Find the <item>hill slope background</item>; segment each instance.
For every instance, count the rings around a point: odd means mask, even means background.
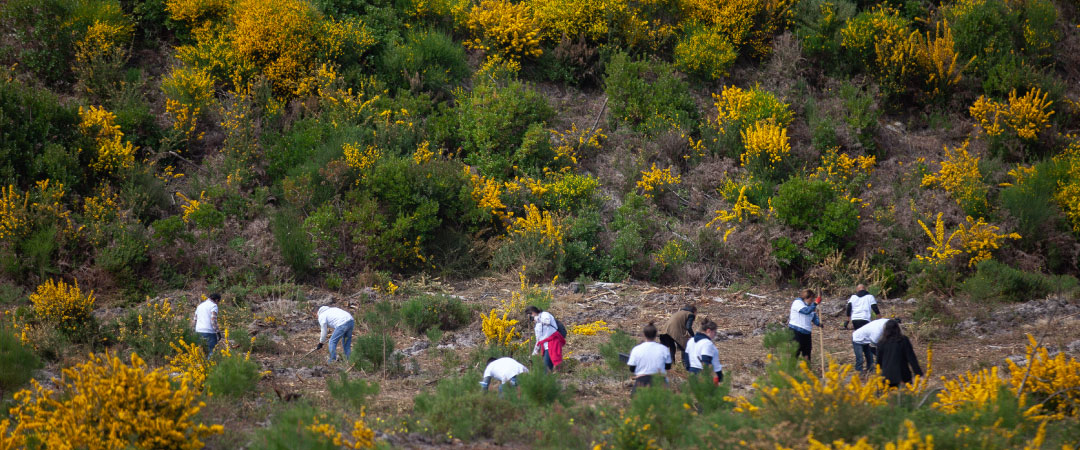
[[[7,406],[32,375],[42,382],[95,361],[86,354],[138,355],[147,361],[143,376],[158,367],[190,382],[193,393],[236,390],[241,408],[211,397],[199,418],[244,432],[218,435],[178,421],[176,426],[218,448],[269,445],[280,418],[315,414],[268,397],[272,389],[313,400],[336,426],[347,428],[366,404],[381,423],[359,421],[359,429],[401,435],[384,442],[420,446],[464,440],[544,446],[614,446],[809,445],[807,435],[878,445],[911,437],[901,419],[942,427],[925,433],[958,445],[1021,446],[1049,432],[1049,444],[1068,443],[1077,410],[1075,360],[1044,358],[1061,375],[1024,400],[1029,372],[1010,382],[1015,404],[1003,405],[988,375],[964,392],[982,402],[962,413],[932,407],[933,389],[964,390],[937,381],[889,404],[868,403],[830,421],[893,417],[848,428],[820,427],[802,417],[771,413],[762,387],[809,379],[777,348],[767,325],[780,322],[797,288],[815,288],[836,306],[858,282],[867,284],[924,350],[936,341],[939,374],[950,376],[1037,359],[1024,334],[1064,355],[1074,355],[1080,247],[1080,33],[1076,1],[880,2],[801,0],[520,1],[200,0],[8,0],[0,8],[0,303],[14,374],[0,388]],[[719,323],[732,363],[731,389],[768,411],[749,426],[738,400],[694,391],[626,403],[619,373],[609,371],[600,354],[626,350],[634,340],[602,330],[615,327],[633,334],[690,301]],[[537,377],[530,403],[455,396],[487,354],[528,355],[523,306],[539,301],[576,326],[567,378]],[[343,304],[361,322],[354,370],[319,364],[311,354],[313,306]],[[203,295],[221,291],[223,318],[239,355],[198,355],[185,320]],[[479,409],[463,415],[518,417],[518,427],[482,421],[466,426],[446,416],[455,402]],[[24,406],[9,413],[12,434],[50,442]],[[847,339],[834,318],[824,332],[829,355],[849,363]],[[684,402],[686,410],[664,412],[696,425],[683,437],[647,406]],[[351,383],[377,373],[384,392],[369,399],[370,386],[345,383],[325,393],[338,371]],[[1058,416],[1013,411],[1035,401],[1059,412]],[[530,436],[525,425],[571,441]],[[571,402],[562,385],[578,385],[578,402]],[[975,416],[994,420],[961,430]],[[852,400],[810,398],[809,405]]]

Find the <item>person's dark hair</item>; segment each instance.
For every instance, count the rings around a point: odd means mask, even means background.
[[[682,309],[690,312],[696,314],[697,311],[696,306],[692,305],[693,304],[689,304],[685,306]]]
[[[487,364],[489,364],[497,360],[499,358],[493,357],[489,357],[487,360]]]
[[[880,341],[882,343],[896,341],[902,339],[904,336],[901,331],[898,321],[894,320],[889,320],[885,323]]]
[[[526,314],[538,314],[542,312],[542,310],[532,304],[525,309]]]
[[[649,322],[643,329],[643,333],[646,339],[652,340],[656,338],[657,334],[657,329],[653,322]]]
[[[215,292],[216,293],[211,293],[207,298],[215,302],[219,302],[221,298],[220,294]]]
[[[808,300],[806,301],[813,300],[815,297],[815,293],[813,290],[809,289],[804,289],[801,294],[803,299],[804,300]]]
[[[702,324],[701,327],[702,331],[704,331],[713,330],[713,331],[717,330],[717,324],[714,322],[708,319],[704,319]]]

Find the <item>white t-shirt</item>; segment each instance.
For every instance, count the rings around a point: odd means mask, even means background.
[[[650,341],[642,343],[636,346],[631,350],[627,364],[629,366],[635,366],[634,376],[658,374],[666,374],[665,366],[672,363],[670,351],[667,347],[659,343]]]
[[[853,332],[852,337],[853,343],[858,344],[870,344],[876,346],[880,340],[883,332],[884,325],[891,319],[883,318],[872,321],[861,327]]]
[[[551,313],[544,311],[537,316],[534,327],[534,334],[538,343],[557,331],[557,327],[555,319]],[[544,350],[548,349],[548,344],[544,343]]]
[[[809,305],[800,298],[796,298],[793,302],[790,308],[789,321],[789,325],[793,325],[802,329],[808,332],[812,331],[813,321],[813,314],[804,314],[800,313],[801,310]]]
[[[691,368],[703,369],[703,365],[700,359],[704,356],[707,360],[711,360],[712,370],[717,371],[722,370],[718,355],[718,350],[713,341],[707,338],[702,339],[695,342],[694,338],[690,338],[687,343],[686,350],[689,360]]]
[[[876,305],[876,298],[871,294],[867,293],[867,295],[863,296],[852,295],[847,302],[851,304],[851,320],[871,320],[872,305]]]
[[[195,328],[196,333],[215,333],[218,331],[215,326],[218,309],[217,304],[210,300],[205,300],[196,307],[195,314],[196,323]]]
[[[319,308],[318,319],[320,327],[320,343],[325,342],[328,326],[335,329],[348,323],[353,321],[353,317],[347,312],[339,308],[324,306]]]
[[[487,365],[483,375],[484,378],[491,377],[505,383],[515,376],[522,373],[528,372],[528,368],[510,357],[503,357],[491,362]]]

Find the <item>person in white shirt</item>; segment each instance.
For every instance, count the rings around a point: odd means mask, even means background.
[[[657,342],[657,327],[651,322],[644,327],[643,332],[646,341],[636,346],[631,350],[627,364],[630,370],[634,375],[634,386],[631,395],[640,387],[651,386],[655,374],[665,376],[672,364],[672,359],[669,348]]]
[[[194,317],[195,327],[195,332],[201,337],[206,355],[209,356],[215,347],[219,339],[219,330],[217,322],[218,308],[217,304],[220,300],[220,294],[216,293],[211,293],[206,299],[197,306]]]
[[[326,339],[327,331],[327,327],[333,328],[333,332],[330,336],[329,343],[329,361],[332,362],[336,361],[336,349],[338,341],[342,342],[342,347],[346,362],[351,354],[351,339],[354,327],[354,320],[351,314],[339,308],[327,306],[321,306],[318,311],[317,316],[320,327],[320,335],[319,342],[316,349],[321,349]]]
[[[858,329],[862,326],[867,324],[871,319],[873,314],[879,316],[881,315],[878,304],[874,296],[867,291],[865,284],[858,284],[856,287],[856,293],[849,298],[846,307],[846,313],[850,322],[854,329]],[[847,322],[843,325],[846,329]]]
[[[821,327],[820,319],[816,311],[817,306],[821,303],[821,296],[815,298],[813,290],[805,289],[800,294],[792,303],[790,309],[788,327],[792,332],[793,339],[798,345],[796,356],[801,356],[809,360],[811,356],[812,348],[811,332],[814,325]]]
[[[540,343],[558,331],[558,323],[552,314],[546,311],[542,311],[538,307],[530,305],[526,309],[526,313],[532,318],[535,323],[534,328],[534,334],[537,344],[533,350],[533,355],[542,354],[544,364],[549,371],[553,370],[555,365],[553,361],[553,352],[558,353],[557,357],[561,359],[561,347],[557,349],[552,349],[549,342]]]
[[[886,323],[892,319],[882,318],[870,322],[855,330],[852,335],[853,347],[856,357],[856,370],[860,372],[869,372],[875,363],[875,349],[882,336]],[[865,356],[865,371],[863,365],[864,361]]]
[[[874,296],[867,291],[865,284],[858,284],[856,287],[856,293],[849,298],[846,307],[846,311],[848,318],[852,325],[854,330],[858,330],[870,322],[873,313],[880,317],[880,311],[878,305]],[[863,371],[864,367],[868,370],[874,365],[873,361],[874,357],[871,349],[869,345],[854,346],[855,360],[855,367],[857,371]],[[868,362],[864,366],[864,357]],[[847,322],[843,325],[846,329]]]
[[[528,368],[521,364],[514,359],[509,357],[504,357],[500,358],[489,358],[480,384],[483,391],[487,391],[492,379],[498,380],[500,383],[498,391],[501,396],[503,390],[503,385],[508,384],[515,387],[517,386],[517,375],[528,372]]]
[[[719,353],[717,348],[713,341],[717,333],[717,324],[706,318],[702,325],[701,330],[688,340],[686,347],[690,365],[689,372],[693,374],[703,373],[706,366],[709,366],[713,372],[713,381],[715,385],[719,385],[723,378],[722,366],[719,360]]]

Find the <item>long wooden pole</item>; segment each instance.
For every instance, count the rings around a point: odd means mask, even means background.
[[[823,342],[824,342],[824,328],[823,323],[819,331],[819,350],[821,369],[821,375],[823,379],[825,376],[825,350]],[[820,298],[820,290],[817,297]],[[820,302],[817,304],[820,309]],[[819,313],[819,322],[821,316]]]

